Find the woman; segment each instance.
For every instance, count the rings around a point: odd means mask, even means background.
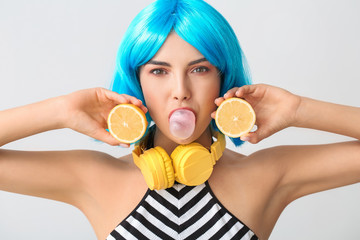
[[[197,34],[204,25],[200,22],[192,22],[193,35],[181,33],[190,28],[181,28],[181,20],[187,20],[184,9],[190,11],[185,1],[160,1],[150,6],[135,19],[121,45],[113,89],[121,94],[102,89],[88,89],[23,107],[3,111],[0,116],[1,132],[0,145],[44,131],[62,128],[69,128],[113,145],[121,145],[106,132],[106,117],[112,107],[119,103],[130,102],[142,108],[154,121],[156,126],[148,137],[154,146],[161,146],[169,154],[180,144],[185,144],[196,141],[208,149],[212,143],[211,116],[224,98],[239,97],[246,99],[256,109],[258,130],[242,138],[247,141],[256,143],[278,131],[291,126],[304,127],[329,131],[360,139],[360,130],[356,124],[360,119],[360,109],[311,100],[268,85],[243,85],[248,83],[245,59],[237,45],[233,45],[236,41],[228,26],[212,38],[224,36],[230,46],[219,45],[227,50],[215,49],[229,55],[216,58],[217,54],[209,52],[216,42],[206,49],[205,42],[193,43],[200,38],[188,39]],[[99,239],[111,239],[140,234],[147,236],[165,236],[162,234],[179,234],[180,238],[210,237],[220,233],[225,236],[241,234],[251,239],[256,239],[255,233],[261,239],[267,239],[282,210],[292,201],[302,196],[323,190],[358,182],[360,169],[359,162],[360,145],[358,141],[316,146],[283,146],[262,150],[248,156],[225,150],[222,157],[214,167],[213,173],[208,181],[199,191],[206,189],[217,206],[238,229],[233,233],[227,222],[214,230],[202,220],[175,232],[167,231],[167,224],[156,223],[157,219],[142,219],[159,228],[160,232],[147,225],[141,229],[134,229],[127,224],[135,226],[138,215],[130,214],[144,196],[159,196],[149,191],[141,173],[130,155],[117,159],[103,153],[87,151],[45,152],[24,152],[1,150],[1,174],[0,189],[62,201],[78,207],[89,219]],[[136,26],[140,26],[145,16],[156,17],[154,21],[164,21],[170,25],[158,24],[169,30],[166,36],[156,38],[157,44],[139,52],[125,44],[134,44]],[[196,128],[188,139],[178,139],[169,132],[168,117],[172,111],[184,107],[189,108],[196,114]],[[190,0],[192,11],[214,17],[222,27],[224,20],[205,3]],[[142,30],[138,34],[149,40],[149,35]],[[190,189],[176,184],[174,188]],[[162,35],[157,27],[153,32]],[[170,20],[179,18],[175,25]],[[166,194],[166,190],[160,190],[159,194]],[[127,85],[119,85],[118,79]],[[131,90],[131,96],[123,93]],[[58,109],[65,109],[60,115]],[[223,225],[227,231],[220,231]],[[135,51],[127,55],[127,50]],[[234,65],[241,67],[233,70]],[[204,227],[198,232],[198,226]],[[234,80],[229,76],[234,73]],[[203,25],[195,27],[195,23]],[[18,174],[12,174],[15,169]]]

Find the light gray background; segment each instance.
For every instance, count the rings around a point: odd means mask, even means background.
[[[0,0],[0,109],[5,109],[68,93],[80,89],[98,86],[107,87],[113,73],[115,54],[122,35],[133,17],[151,1],[96,1],[76,0],[50,1]],[[228,0],[222,1],[210,0],[209,2],[225,16],[233,27],[248,58],[255,84],[262,82],[279,86],[301,95],[337,103],[359,106],[360,52],[360,2],[356,0],[301,0],[296,1],[282,0]],[[355,239],[360,239],[360,192],[359,185],[355,184],[305,197],[294,202],[285,209],[273,231],[270,240]],[[73,239],[95,240],[96,237],[89,223],[79,210],[63,203],[9,193],[0,191],[0,240],[29,239],[50,239],[54,240]],[[130,150],[97,143],[87,137],[68,130],[59,130],[41,134],[6,145],[5,148],[29,150],[75,149],[95,149],[119,156],[130,153]],[[247,144],[236,151],[247,154],[262,148],[283,144],[316,144],[349,140],[348,138],[318,131],[291,128],[283,131],[256,145]]]

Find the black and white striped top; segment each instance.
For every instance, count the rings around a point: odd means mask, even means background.
[[[207,182],[201,185],[193,187],[175,183],[174,187],[163,190],[148,190],[142,200],[126,219],[119,224],[105,240],[134,239],[149,239],[153,240],[158,239],[224,239],[258,240],[257,236],[246,226],[226,209],[218,200],[213,193]]]

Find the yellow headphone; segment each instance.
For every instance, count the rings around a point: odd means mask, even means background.
[[[198,143],[193,143],[177,146],[172,153],[170,158],[164,149],[158,146],[145,151],[143,153],[139,145],[136,146],[132,153],[134,161],[137,166],[141,171],[149,188],[158,190],[168,188],[173,186],[175,180],[180,183],[190,186],[200,185],[209,179],[216,161],[219,160],[223,153],[226,144],[224,135],[220,133],[216,134],[217,141],[212,144],[210,151]]]

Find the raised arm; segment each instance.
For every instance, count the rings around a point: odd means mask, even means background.
[[[227,92],[224,97],[217,98],[215,102],[218,106],[225,99],[232,97],[237,97],[242,98],[249,102],[255,110],[257,117],[257,131],[251,133],[243,137],[243,139],[252,143],[257,143],[262,140],[281,130],[291,126],[296,127],[310,128],[339,134],[360,139],[360,108],[329,103],[295,95],[283,89],[268,85],[262,84],[255,84],[232,89]]]
[[[99,171],[94,166],[98,168],[99,164],[88,164],[92,161],[106,161],[108,155],[87,151],[22,151],[6,150],[4,145],[12,141],[50,130],[64,128],[69,128],[112,145],[117,145],[121,144],[105,130],[107,126],[106,122],[107,116],[112,108],[119,103],[132,103],[147,111],[140,101],[133,97],[118,94],[102,88],[95,88],[78,91],[64,96],[57,97],[14,109],[5,110],[0,112],[0,145],[4,146],[0,150],[0,190],[9,191],[24,194],[38,196],[68,202],[72,198],[71,194],[79,192],[81,186],[87,178],[95,178],[91,174],[93,170]]]
[[[339,134],[351,137],[360,140],[360,108],[342,105],[320,101],[304,97],[301,97],[301,103],[298,108],[295,119],[294,126],[299,127],[315,129]]]
[[[105,130],[107,126],[106,119],[111,109],[116,105],[120,103],[132,103],[142,108],[145,113],[147,110],[138,99],[127,95],[121,95],[111,91],[101,88],[81,90],[64,96],[57,97],[32,104],[8,110],[0,111],[0,146],[19,139],[39,133],[51,130],[63,128],[69,128],[94,138],[112,145],[121,144],[115,139]]]
[[[223,97],[216,99],[216,104],[220,104],[225,98],[234,97],[245,98],[253,107],[257,116],[257,130],[242,138],[252,143],[256,143],[287,127],[299,127],[315,129],[340,134],[354,138],[354,140],[341,143],[332,143],[320,145],[282,146],[267,149],[254,153],[250,158],[261,161],[276,171],[264,174],[273,174],[278,182],[277,186],[284,191],[282,196],[289,202],[299,197],[315,192],[359,182],[360,178],[360,108],[329,103],[295,95],[283,89],[263,84],[256,84],[232,89]]]

